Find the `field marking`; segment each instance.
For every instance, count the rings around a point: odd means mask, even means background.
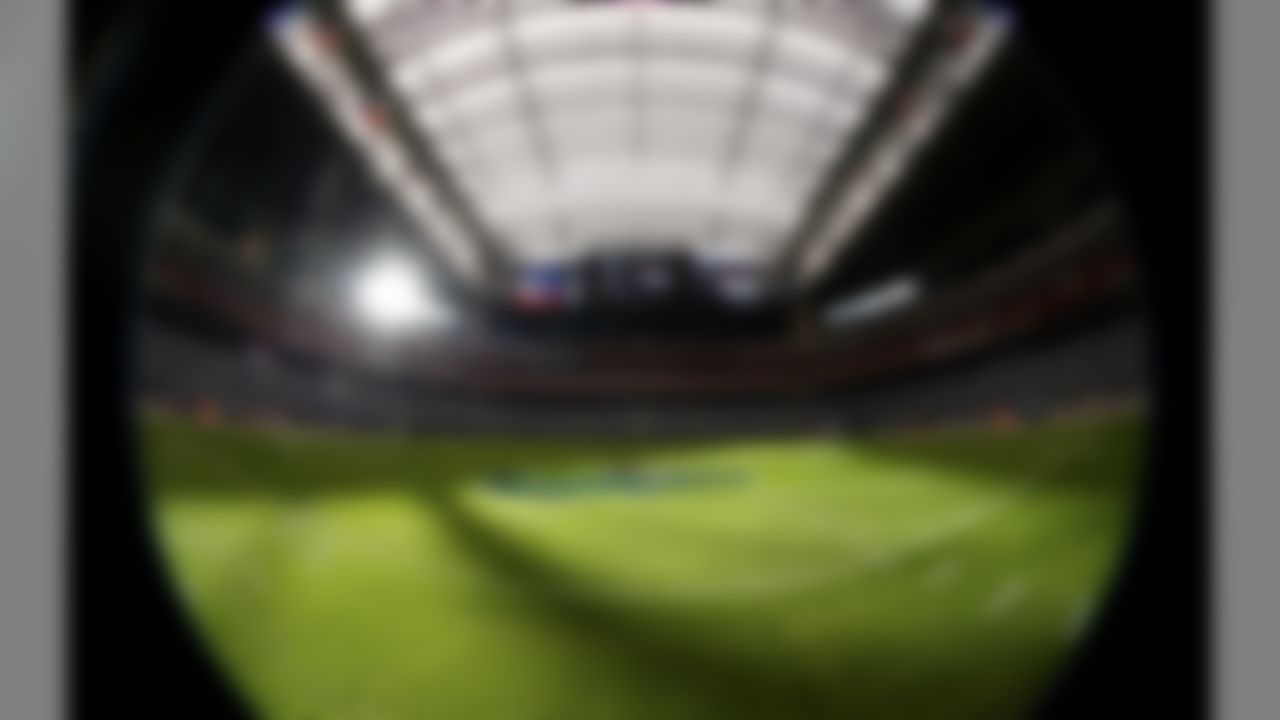
[[[890,548],[880,549],[857,548],[857,555],[845,561],[816,567],[802,567],[744,578],[735,581],[662,588],[615,587],[595,589],[592,594],[627,603],[668,604],[722,603],[726,601],[753,601],[763,598],[819,589],[857,576],[870,577],[866,570],[882,571],[891,569],[911,555],[923,552],[979,529],[999,516],[1003,511],[1032,493],[1034,488],[1027,487],[1006,492],[965,512],[957,513],[951,520],[937,524],[934,529]],[[539,592],[550,592],[545,588],[539,588]]]
[[[992,596],[986,608],[986,614],[989,619],[1001,617],[1007,614],[1017,606],[1026,594],[1028,586],[1026,579],[1021,577],[1008,579]]]
[[[854,538],[859,533],[841,533],[844,544],[852,553],[847,559],[816,565],[797,567],[725,581],[696,582],[674,587],[639,586],[627,582],[613,583],[606,581],[588,590],[574,589],[530,588],[536,592],[572,595],[585,593],[631,604],[692,604],[754,601],[764,598],[814,590],[854,578],[868,578],[879,572],[890,570],[911,556],[929,550],[980,529],[1001,516],[1006,509],[1039,491],[1038,484],[1026,484],[999,493],[931,526],[928,530],[894,545],[881,548],[870,547],[865,538]],[[523,514],[526,521],[541,513]],[[468,576],[467,584],[474,582],[467,572],[459,574]]]
[[[628,601],[676,603],[723,602],[727,600],[755,600],[765,597],[812,590],[843,581],[869,568],[875,570],[891,569],[910,556],[928,550],[979,529],[999,516],[1012,505],[1030,494],[1032,487],[1009,492],[957,515],[949,521],[938,524],[935,529],[882,551],[864,549],[855,557],[843,562],[825,565],[821,568],[805,567],[747,578],[734,582],[720,582],[671,588],[619,589],[604,592],[608,596]]]
[[[845,580],[858,571],[868,569],[881,571],[893,568],[911,555],[926,551],[983,527],[1016,502],[1031,494],[1033,488],[1027,487],[1004,493],[992,500],[979,504],[967,512],[959,513],[949,521],[937,524],[934,529],[890,548],[869,550],[864,546],[858,548],[858,555],[844,562],[828,564],[819,568],[804,567],[741,579],[735,582],[721,582],[660,589],[648,588],[638,592],[636,588],[608,590],[604,594],[620,600],[687,604],[703,602],[723,602],[727,600],[755,600],[765,597],[816,589]]]

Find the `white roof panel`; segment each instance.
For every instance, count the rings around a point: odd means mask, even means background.
[[[816,4],[799,0],[711,0],[701,4],[637,3],[578,4],[563,0],[486,3],[412,3],[407,0],[351,0],[358,21],[396,90],[476,208],[516,259],[579,252],[654,235],[718,255],[766,256],[786,240],[828,168],[831,154],[860,126],[896,59],[883,48],[903,46],[900,37],[887,38],[875,20],[909,15],[905,5],[887,6],[885,0]],[[911,22],[890,22],[904,36]],[[857,37],[877,37],[874,43],[850,44]]]

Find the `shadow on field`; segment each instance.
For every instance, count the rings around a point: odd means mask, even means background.
[[[824,718],[849,717],[848,694],[836,699],[824,694],[811,678],[798,675],[780,663],[755,667],[683,632],[688,629],[642,616],[595,594],[591,588],[515,543],[459,503],[458,487],[440,484],[422,496],[429,510],[455,537],[464,551],[503,580],[524,606],[533,609],[569,641],[587,645],[603,659],[627,671],[658,682],[661,688],[715,710],[723,718],[772,718],[789,717]]]

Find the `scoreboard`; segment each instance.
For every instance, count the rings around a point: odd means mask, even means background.
[[[757,299],[762,290],[762,278],[758,269],[752,266],[694,258],[682,251],[613,251],[596,253],[572,262],[539,264],[522,267],[515,273],[509,296],[515,305],[532,310],[567,310],[574,307],[637,309],[687,303],[723,303],[733,305],[746,305]]]
[[[639,311],[698,301],[706,293],[687,257],[681,253],[659,253],[622,252],[593,255],[584,260],[581,266],[585,301],[594,307],[606,310]]]
[[[555,328],[607,334],[686,332],[700,333],[728,331],[762,312],[773,313],[758,267],[700,258],[682,250],[604,250],[570,262],[538,264],[517,269],[506,295],[504,318],[527,328]]]

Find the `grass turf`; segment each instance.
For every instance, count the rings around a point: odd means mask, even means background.
[[[214,655],[262,717],[274,719],[591,720],[789,718],[1012,718],[1025,716],[1067,656],[1103,592],[1122,549],[1141,457],[1142,425],[1137,419],[1098,420],[1006,433],[854,441],[790,440],[670,445],[323,437],[208,428],[153,417],[142,426],[156,536],[184,602]],[[498,493],[485,479],[497,469],[535,469],[541,482],[601,471],[623,456],[669,471],[736,473],[749,481],[640,496],[605,492],[563,496]]]

